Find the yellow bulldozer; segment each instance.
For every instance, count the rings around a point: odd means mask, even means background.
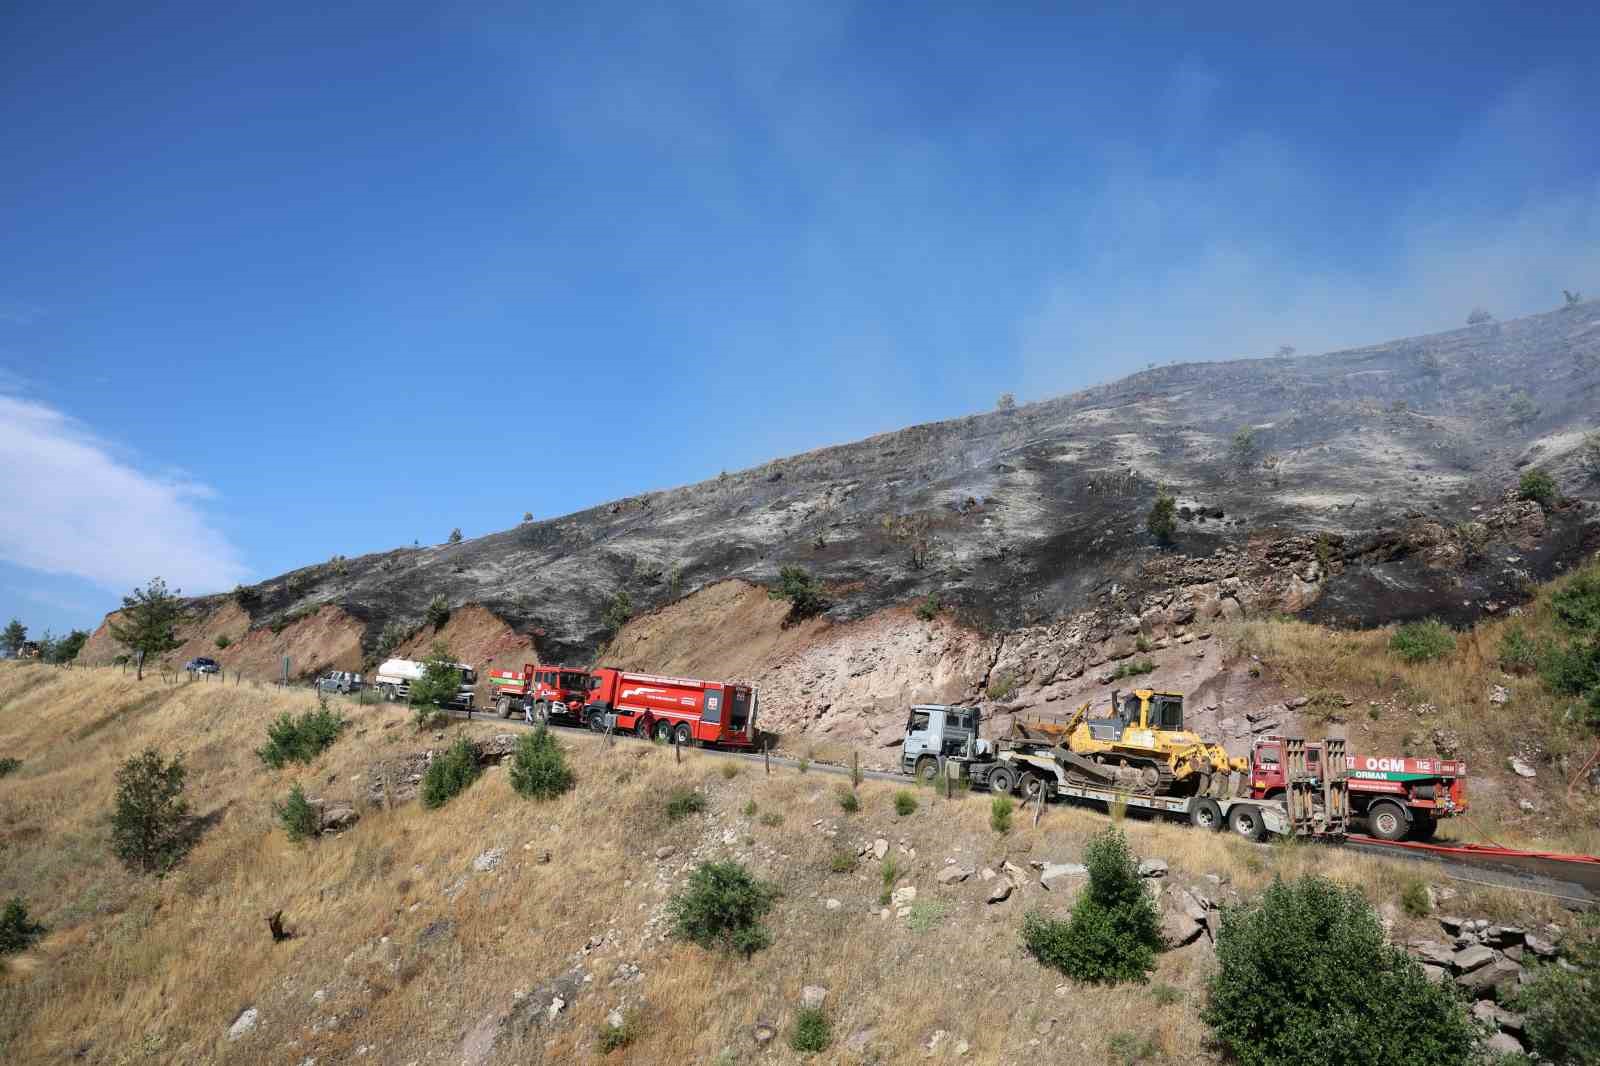
[[[1230,756],[1220,744],[1210,743],[1184,728],[1182,694],[1142,689],[1127,692],[1113,691],[1111,714],[1090,718],[1088,701],[1066,718],[1015,718],[1007,741],[1017,746],[1048,746],[1066,771],[1068,780],[1095,786],[1107,786],[1160,795],[1206,795],[1221,799],[1240,792],[1247,778],[1248,760]]]

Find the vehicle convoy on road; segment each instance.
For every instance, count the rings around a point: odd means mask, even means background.
[[[378,668],[374,681],[385,700],[394,701],[407,701],[410,697],[410,685],[422,678],[427,664],[420,661],[392,657]],[[477,674],[475,669],[467,664],[458,662],[453,664],[460,673],[460,681],[456,696],[448,705],[464,709],[472,709]]]
[[[492,670],[488,678],[493,690],[493,707],[502,719],[509,718],[514,711],[520,711],[527,722],[568,721],[583,724],[583,709],[587,701],[591,676],[587,671],[551,665],[530,664],[524,664],[522,671]]]
[[[583,709],[584,721],[594,731],[613,730],[665,742],[744,748],[754,747],[757,694],[747,685],[626,672],[612,668],[599,668],[590,673],[588,699]]]
[[[1344,837],[1349,817],[1349,796],[1343,772],[1315,776],[1307,766],[1307,742],[1290,737],[1283,740],[1285,788],[1282,798],[1265,799],[1235,794],[1218,786],[1219,772],[1192,769],[1181,778],[1159,776],[1152,786],[1144,764],[1129,766],[1096,760],[1073,751],[1069,743],[1083,721],[1083,708],[1069,719],[1031,719],[1018,724],[997,744],[980,737],[981,713],[976,707],[917,705],[911,709],[902,743],[901,770],[925,780],[937,780],[941,774],[954,774],[999,794],[1018,792],[1041,801],[1057,797],[1146,810],[1188,820],[1197,827],[1219,830],[1225,826],[1249,840],[1260,840],[1268,834],[1326,837]],[[1160,707],[1165,732],[1181,732],[1181,696],[1178,708]],[[1343,740],[1331,737],[1321,742],[1333,766],[1343,767]],[[1147,716],[1151,701],[1140,697],[1141,713]],[[1129,725],[1124,722],[1123,736],[1134,742]]]
[[[1347,753],[1345,757],[1352,815],[1365,818],[1370,834],[1384,840],[1432,840],[1440,819],[1463,814],[1468,808],[1465,786],[1467,767],[1464,761],[1429,758],[1381,757]],[[1259,798],[1278,799],[1285,789],[1282,755],[1283,737],[1269,736],[1257,741],[1251,755],[1251,794]],[[1308,745],[1307,760],[1312,774],[1320,773],[1323,755],[1318,745]]]

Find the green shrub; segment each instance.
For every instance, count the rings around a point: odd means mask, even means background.
[[[1144,982],[1163,944],[1159,917],[1138,873],[1137,864],[1120,829],[1108,828],[1095,835],[1085,846],[1085,860],[1090,880],[1066,922],[1050,919],[1032,911],[1024,917],[1023,944],[1041,962],[1079,980],[1094,983]]]
[[[848,814],[856,813],[860,807],[859,798],[853,790],[842,786],[838,789],[837,796],[838,803],[842,811]]]
[[[789,1035],[789,1044],[794,1051],[806,1054],[813,1054],[826,1050],[832,1043],[831,1023],[823,1009],[802,1007],[797,1013]]]
[[[631,1045],[641,1034],[642,1026],[637,1014],[632,1011],[623,1012],[621,1025],[614,1025],[608,1020],[597,1033],[596,1046],[601,1054],[607,1054]]]
[[[630,595],[624,590],[618,590],[607,605],[602,614],[602,622],[607,631],[614,635],[630,620],[633,614],[633,608]]]
[[[901,789],[894,794],[894,805],[897,814],[902,817],[908,816],[918,809],[918,802],[914,794],[908,790]]]
[[[1385,943],[1382,926],[1358,890],[1310,876],[1291,883],[1276,881],[1256,903],[1224,911],[1216,948],[1219,968],[1208,984],[1209,999],[1201,1015],[1223,1051],[1241,1066],[1261,1066],[1289,1062],[1321,1066],[1395,1063],[1410,1066],[1450,1066],[1471,1061],[1478,1034],[1455,987],[1434,984],[1405,952]]]
[[[21,952],[29,947],[47,931],[45,927],[31,920],[24,902],[20,897],[11,897],[0,912],[0,956]]]
[[[915,610],[916,617],[924,621],[932,621],[938,614],[942,606],[937,593],[931,592],[918,604]]]
[[[280,769],[289,763],[308,764],[334,743],[350,722],[339,714],[324,707],[296,716],[285,712],[268,726],[268,742],[256,752],[263,762],[275,769]]]
[[[773,599],[786,599],[790,604],[787,621],[795,622],[802,621],[821,613],[829,606],[820,585],[804,568],[797,566],[785,566],[780,569],[778,585],[768,591]]]
[[[759,820],[761,825],[772,828],[780,827],[784,822],[784,815],[779,812],[771,811],[761,815]]]
[[[1534,641],[1526,635],[1520,626],[1513,626],[1506,631],[1500,641],[1498,652],[1498,663],[1502,669],[1512,673],[1527,673],[1536,667],[1538,660],[1538,648]]]
[[[1551,597],[1552,611],[1562,626],[1581,635],[1600,636],[1600,573],[1593,569],[1584,571]]]
[[[225,634],[221,634],[216,637],[214,642],[216,647],[220,650],[226,650],[232,643],[232,639]]]
[[[447,539],[448,543],[453,545],[461,542],[463,538],[461,530],[457,527],[452,530]]]
[[[950,906],[946,901],[925,899],[916,901],[911,904],[911,911],[906,920],[908,928],[915,933],[926,933],[939,924],[949,914]]]
[[[1011,672],[1001,672],[990,677],[986,690],[988,697],[992,700],[1003,700],[1016,690],[1019,683],[1017,678]]]
[[[432,599],[425,608],[424,617],[427,624],[437,630],[443,627],[448,621],[452,613],[448,601],[442,593]]]
[[[1011,797],[1004,795],[996,795],[991,799],[990,812],[990,826],[997,833],[1003,835],[1008,834],[1012,826],[1012,818],[1015,806]]]
[[[841,849],[834,851],[830,857],[829,864],[830,870],[835,873],[846,873],[854,870],[856,865],[856,857],[853,852]]]
[[[481,774],[475,747],[465,736],[458,738],[445,752],[435,757],[425,772],[420,795],[424,808],[437,809],[472,785]]]
[[[299,783],[294,783],[283,805],[273,803],[274,814],[290,840],[296,842],[315,837],[320,829],[318,812],[307,800]]]
[[[1432,902],[1426,886],[1422,881],[1413,879],[1407,882],[1401,894],[1401,904],[1404,911],[1412,917],[1417,918],[1425,917],[1432,911]]]
[[[20,768],[22,764],[21,760],[14,757],[4,757],[0,759],[0,777],[4,777]]]
[[[418,708],[417,717],[419,727],[425,728],[437,717],[433,712],[434,708],[448,705],[456,699],[460,691],[462,675],[448,646],[442,641],[435,641],[424,663],[422,677],[409,685],[408,693],[409,703]]]
[[[1544,508],[1549,508],[1557,499],[1557,487],[1551,476],[1535,467],[1524,472],[1519,481],[1518,494],[1521,499],[1537,502]]]
[[[663,806],[668,822],[676,822],[692,814],[703,812],[706,808],[707,800],[704,794],[695,789],[683,785],[671,790]]]
[[[521,736],[514,751],[509,776],[510,782],[515,791],[524,796],[535,799],[552,799],[571,789],[574,783],[574,775],[566,760],[565,752],[547,728],[541,724],[533,732]]]
[[[1455,637],[1451,630],[1436,619],[1429,619],[1424,621],[1408,623],[1400,626],[1392,636],[1389,644],[1390,650],[1409,663],[1419,663],[1438,659],[1452,652],[1455,647]]]
[[[1151,986],[1150,990],[1152,1000],[1159,1006],[1172,1006],[1182,1001],[1185,997],[1184,991],[1168,983],[1158,981]]]
[[[1163,491],[1157,497],[1147,517],[1147,528],[1161,543],[1166,544],[1172,541],[1177,528],[1175,498]]]
[[[745,817],[754,817],[758,811],[758,806],[754,800],[750,798],[742,808],[742,812]]]
[[[673,935],[708,949],[748,955],[771,944],[771,937],[761,921],[774,905],[778,895],[776,888],[757,879],[741,864],[733,861],[701,863],[691,874],[686,885],[670,897],[667,911]]]
[[[1568,936],[1561,949],[1572,971],[1551,965],[1532,969],[1532,981],[1519,992],[1512,1006],[1525,1017],[1525,1039],[1529,1050],[1543,1060],[1592,1066],[1600,1062],[1600,941],[1593,930],[1581,928]]]
[[[1564,647],[1556,644],[1548,644],[1540,651],[1539,676],[1551,690],[1562,695],[1581,696],[1600,686],[1600,643],[1589,645],[1575,642]]]
[[[1141,660],[1134,659],[1123,662],[1113,671],[1112,680],[1119,680],[1130,677],[1135,677],[1154,672],[1156,667],[1153,661],[1147,659]],[[1140,651],[1149,651],[1149,643],[1145,638],[1139,637]]]
[[[112,842],[115,853],[129,868],[138,872],[164,873],[179,861],[192,842],[192,824],[185,795],[186,770],[181,752],[166,760],[158,749],[151,747],[125,761],[116,773],[117,789],[112,824]]]

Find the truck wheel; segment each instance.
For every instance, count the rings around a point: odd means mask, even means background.
[[[1195,800],[1190,810],[1190,820],[1192,825],[1201,829],[1213,831],[1220,831],[1224,824],[1224,820],[1220,806],[1214,799],[1202,797]]]
[[[395,698],[395,691],[392,685],[385,684],[380,687],[381,694],[385,702],[393,702]]]
[[[1010,794],[1015,786],[1015,779],[1011,770],[1002,767],[996,769],[989,775],[988,780],[990,790],[995,793],[1005,795]]]
[[[501,719],[509,719],[511,712],[511,702],[508,696],[500,696],[496,702],[496,709]]]
[[[933,782],[938,777],[938,762],[933,756],[921,756],[915,764],[915,775],[918,780],[929,783]]]
[[[598,733],[604,733],[605,729],[604,716],[603,712],[596,710],[588,713],[586,719],[586,724],[591,731]]]
[[[1261,812],[1256,808],[1248,804],[1240,804],[1233,807],[1228,816],[1227,821],[1229,828],[1235,833],[1249,841],[1256,842],[1264,838],[1265,828]]]
[[[693,743],[692,730],[688,724],[684,723],[678,725],[676,729],[676,743],[681,746],[689,746]]]
[[[1438,828],[1438,819],[1424,814],[1418,814],[1413,821],[1410,835],[1412,839],[1420,841],[1430,841],[1434,839]]]
[[[664,720],[656,723],[654,729],[654,739],[659,742],[664,743],[670,743],[672,734],[672,724]]]
[[[1025,774],[1022,779],[1022,786],[1023,794],[1027,801],[1036,801],[1042,793],[1048,800],[1051,784],[1040,774],[1030,772]]]
[[[1371,834],[1378,839],[1389,841],[1398,841],[1405,837],[1409,828],[1409,823],[1403,810],[1396,804],[1386,801],[1373,804],[1369,809],[1367,815],[1368,823]]]

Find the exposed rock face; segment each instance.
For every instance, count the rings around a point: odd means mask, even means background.
[[[852,699],[901,701],[907,689],[967,691],[1000,675],[1042,687],[1139,654],[1141,647],[1197,641],[1209,624],[1259,611],[1296,611],[1318,620],[1367,624],[1432,615],[1456,622],[1516,599],[1523,584],[1600,543],[1593,509],[1580,502],[1546,510],[1500,494],[1530,462],[1548,470],[1569,493],[1595,491],[1578,473],[1578,449],[1600,392],[1600,305],[1310,358],[1167,366],[1048,402],[913,428],[450,545],[408,548],[302,568],[232,596],[199,601],[194,654],[215,653],[213,631],[253,624],[234,657],[267,674],[289,653],[296,673],[321,664],[358,669],[388,622],[421,629],[402,648],[415,652],[439,634],[480,665],[516,665],[530,652],[546,662],[586,663],[604,638],[603,609],[622,590],[641,615],[728,578],[768,585],[783,565],[803,565],[826,585],[832,623],[866,621],[934,594],[944,610],[933,624],[918,625],[908,610],[893,615],[884,639],[908,645],[835,662],[800,639],[828,621],[808,623],[792,641],[795,655],[821,654],[815,674],[853,678]],[[1175,548],[1158,547],[1143,525],[1159,484],[1177,492],[1180,520]],[[442,634],[420,626],[427,603],[441,595],[457,612]],[[116,653],[105,634],[95,635],[89,661]],[[1512,404],[1513,390],[1527,390],[1531,404]],[[263,623],[290,623],[273,635]]]

